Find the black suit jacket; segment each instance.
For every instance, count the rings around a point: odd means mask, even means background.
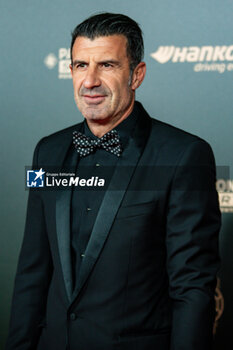
[[[29,195],[25,234],[17,269],[7,350],[99,350],[211,350],[214,313],[214,294],[216,273],[219,265],[218,250],[218,235],[220,224],[220,216],[215,185],[215,164],[210,146],[203,140],[159,121],[150,118],[141,105],[137,104],[139,120],[132,137],[118,162],[109,187],[101,204],[81,266],[77,286],[73,292],[70,244],[70,208],[71,190],[47,191],[31,190]],[[35,150],[33,164],[36,169],[52,165],[63,168],[72,140],[72,131],[80,129],[81,123],[40,140]],[[72,168],[77,161],[76,153],[67,165]]]

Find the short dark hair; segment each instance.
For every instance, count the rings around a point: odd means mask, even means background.
[[[131,71],[142,61],[144,53],[144,47],[142,35],[142,32],[137,22],[133,20],[129,17],[125,15],[121,14],[107,13],[99,13],[101,14],[94,15],[90,17],[75,27],[72,33],[71,48],[71,64],[72,62],[72,51],[74,43],[77,37],[86,37],[92,40],[96,38],[101,36],[120,35],[124,35],[127,39],[127,54],[130,60],[130,67]]]

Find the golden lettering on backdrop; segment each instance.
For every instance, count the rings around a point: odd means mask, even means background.
[[[222,293],[220,289],[220,280],[221,279],[217,278],[217,284],[215,292],[215,303],[216,315],[213,330],[213,334],[216,334],[218,323],[218,322],[222,315],[224,310],[224,298]]]

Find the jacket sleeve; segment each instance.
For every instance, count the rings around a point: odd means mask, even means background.
[[[9,332],[6,346],[6,350],[35,350],[40,335],[41,325],[45,317],[45,312],[48,289],[53,269],[45,222],[43,204],[39,191],[34,189],[30,189],[28,201],[26,222],[23,242],[20,253],[16,276],[12,302]],[[40,141],[35,150],[33,160],[33,168],[36,169],[38,164],[37,160],[40,145]]]
[[[167,220],[167,271],[168,271],[173,314],[172,325],[171,350],[212,350],[213,334],[213,325],[215,313],[214,294],[216,283],[216,275],[219,267],[218,238],[220,227],[220,214],[217,193],[215,187],[215,164],[212,150],[206,142],[199,140],[190,144],[185,150],[181,157],[174,176],[169,200]]]

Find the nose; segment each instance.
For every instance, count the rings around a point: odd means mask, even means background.
[[[84,77],[83,85],[85,88],[90,89],[101,85],[101,81],[96,67],[93,67],[89,66],[86,72],[85,79]]]

